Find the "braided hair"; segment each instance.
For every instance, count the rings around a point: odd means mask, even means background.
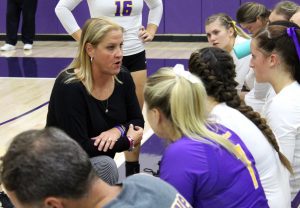
[[[214,98],[218,103],[225,102],[229,106],[238,110],[255,124],[261,131],[269,142],[277,152],[282,163],[292,174],[293,171],[291,165],[287,158],[280,152],[279,146],[271,129],[267,124],[266,120],[261,117],[259,113],[255,112],[250,106],[246,105],[244,101],[240,99],[236,87],[238,84],[234,79],[236,74],[235,70],[235,66],[231,55],[227,52],[219,48],[211,47],[207,47],[193,52],[189,60],[189,70],[194,74],[201,78],[205,86],[208,95]]]

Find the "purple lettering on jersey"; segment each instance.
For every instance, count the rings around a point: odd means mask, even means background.
[[[121,4],[121,2],[120,1],[116,1],[115,4],[116,5],[116,9],[115,16],[120,16]]]
[[[130,16],[132,11],[132,1],[124,1],[123,4],[123,16]]]
[[[115,16],[130,16],[132,11],[132,1],[122,1],[124,2],[119,1],[115,1],[116,9]]]

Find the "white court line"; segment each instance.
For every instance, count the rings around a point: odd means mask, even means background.
[[[41,77],[0,77],[0,79],[15,79],[30,80],[53,80],[57,78],[55,77],[51,78],[43,77],[45,78]]]
[[[150,129],[145,133],[143,134],[143,138],[141,142],[141,147],[154,133],[152,129]],[[124,153],[123,154],[119,154],[121,155],[117,158],[115,160],[116,163],[118,168],[125,162],[125,158]]]

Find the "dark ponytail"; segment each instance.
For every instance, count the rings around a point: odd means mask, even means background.
[[[257,44],[257,47],[261,50],[266,54],[270,54],[275,51],[281,58],[285,64],[287,70],[296,81],[300,84],[300,54],[297,53],[297,47],[300,48],[300,30],[299,26],[294,23],[286,21],[277,21],[279,22],[274,22],[270,24],[267,28],[255,35],[254,40]],[[295,33],[293,37],[288,34],[288,28],[295,28]],[[294,40],[298,40],[297,44]]]

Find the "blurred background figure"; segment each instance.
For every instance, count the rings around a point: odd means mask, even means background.
[[[22,20],[21,39],[24,44],[23,49],[26,50],[31,50],[34,39],[35,33],[35,19],[37,7],[38,0],[7,0],[6,23],[6,34],[5,45],[0,48],[0,50],[5,51],[14,50],[18,39],[18,29],[20,21],[22,15]]]
[[[300,7],[299,7],[296,13],[291,17],[290,21],[296,23],[300,28]]]
[[[270,11],[262,4],[255,2],[247,2],[243,4],[242,4],[237,11],[236,15],[236,19],[243,29],[247,29],[251,34],[255,34],[256,33],[262,28],[266,26],[269,21],[269,19]]]
[[[278,3],[277,3],[273,9],[269,17],[269,21],[272,22],[276,21],[283,20],[289,21],[290,19],[296,12],[299,7],[300,6],[296,3],[291,1],[282,1]]]

